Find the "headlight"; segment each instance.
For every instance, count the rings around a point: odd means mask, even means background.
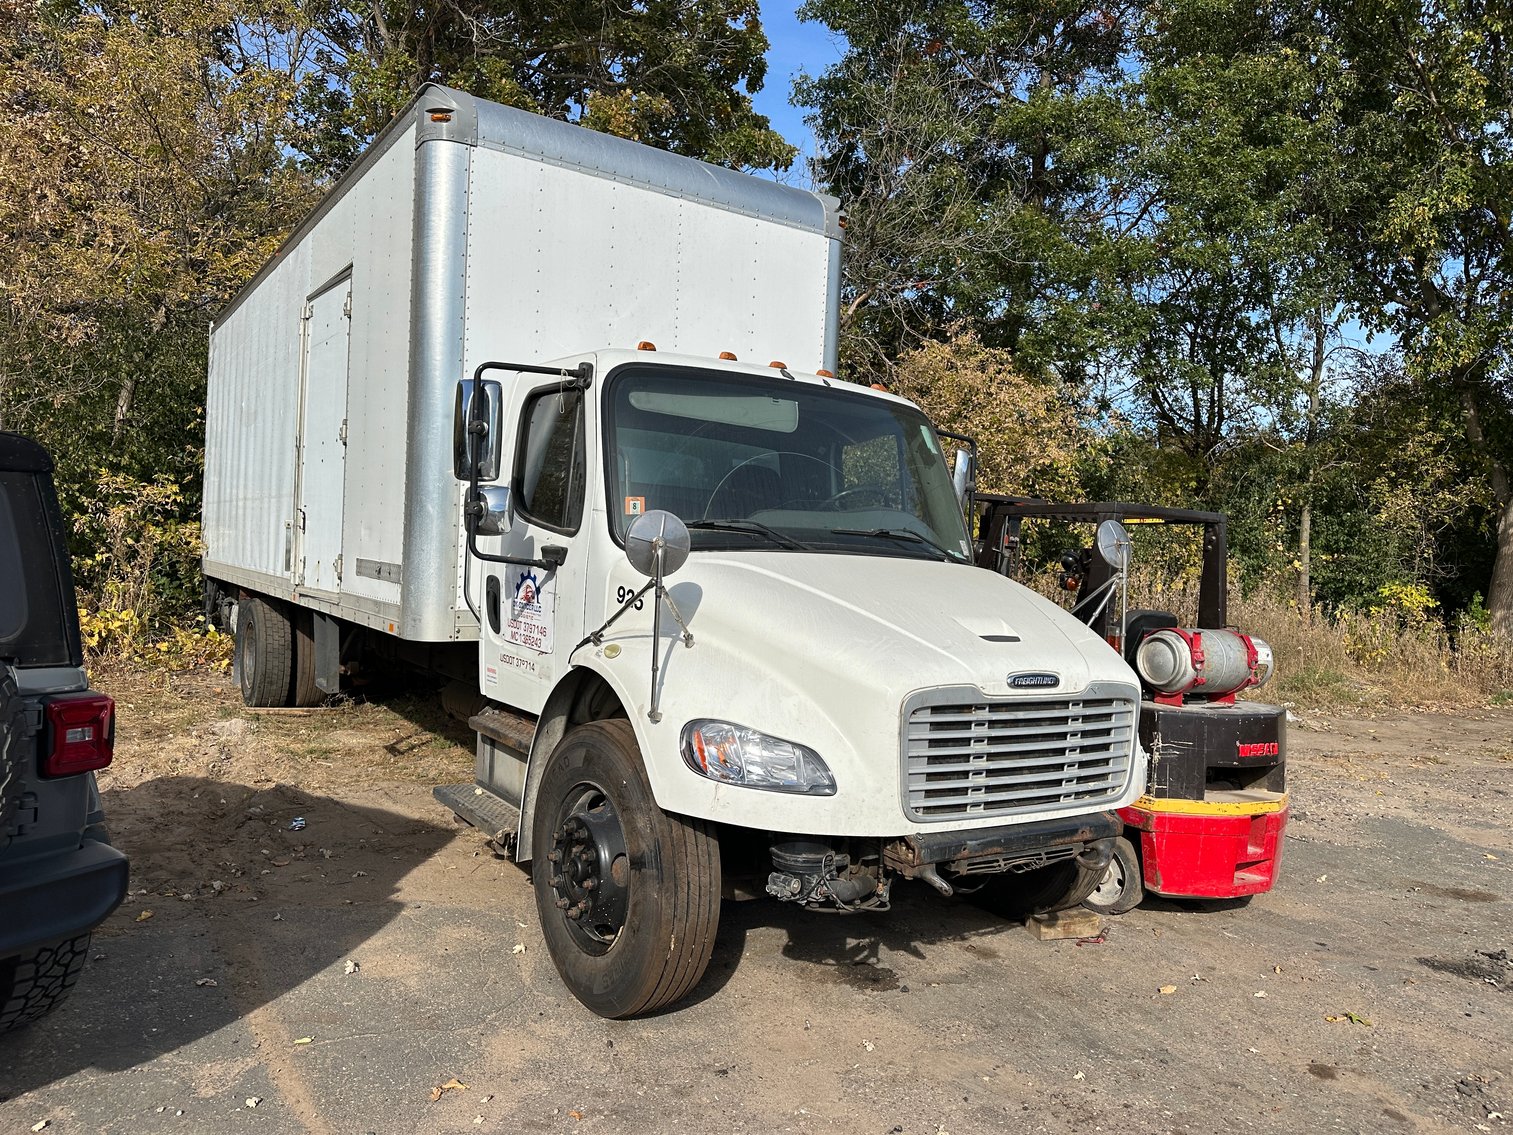
[[[682,732],[682,756],[693,771],[716,781],[761,789],[816,795],[835,795],[835,781],[827,766],[813,750],[733,723],[701,719],[688,722]]]

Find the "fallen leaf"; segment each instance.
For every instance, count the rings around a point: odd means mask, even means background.
[[[1079,1081],[1085,1080],[1085,1072],[1079,1071],[1073,1075],[1073,1079]]]
[[[290,860],[286,859],[272,859],[271,864],[276,867],[281,867],[289,865]]]
[[[1323,1018],[1328,1022],[1335,1023],[1346,1020],[1345,1016],[1333,1015],[1327,1015]]]
[[[1162,995],[1170,995],[1175,993],[1177,987],[1174,985],[1164,985],[1159,988],[1158,992]]]
[[[527,948],[524,943],[517,943],[512,950],[512,954],[520,954],[526,952]]]
[[[360,969],[360,965],[357,961],[350,959],[346,962],[344,970],[345,974],[349,975],[357,973]]]
[[[262,1101],[261,1097],[257,1097],[248,1097],[245,1101],[245,1106],[249,1108],[256,1108]]]
[[[575,1120],[582,1120],[585,1114],[578,1110],[575,1109],[568,1112],[569,1117]]]
[[[138,922],[143,922],[149,920],[154,917],[155,912],[149,909],[143,909],[138,915],[135,921]]]
[[[1343,1015],[1352,1022],[1367,1027],[1373,1027],[1372,1022],[1367,1019],[1352,1012],[1348,1011]]]
[[[50,1125],[50,1120],[44,1119],[31,1126],[30,1130],[33,1132],[40,1132]]]
[[[429,1094],[430,1102],[438,1102],[447,1091],[455,1091],[466,1090],[467,1085],[454,1078],[441,1085],[432,1088]]]
[[[297,1038],[293,1043],[296,1045],[307,1045],[313,1042],[313,1037],[305,1036],[306,1037]]]
[[[1280,975],[1282,972],[1282,967],[1279,965],[1273,965],[1273,972]]]
[[[1263,990],[1264,991],[1258,991],[1252,995],[1255,998],[1267,998],[1268,996],[1267,992]]]
[[[206,977],[204,978],[197,979],[195,983],[197,987],[215,987],[219,984],[215,979]]]

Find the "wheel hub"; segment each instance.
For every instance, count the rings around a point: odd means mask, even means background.
[[[551,849],[546,853],[549,866],[548,883],[554,893],[554,902],[580,946],[595,954],[608,949],[623,928],[628,907],[629,870],[622,827],[614,805],[604,793],[593,786],[580,786],[563,810],[563,817],[553,834]]]

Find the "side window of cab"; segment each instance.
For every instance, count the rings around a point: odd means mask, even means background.
[[[568,535],[574,534],[581,525],[586,485],[586,447],[583,392],[576,390],[563,391],[554,388],[533,394],[524,404],[516,459],[515,508],[529,522]]]

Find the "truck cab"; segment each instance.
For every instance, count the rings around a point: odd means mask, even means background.
[[[1077,904],[1104,872],[1122,808],[1144,788],[1135,730],[1140,690],[1126,664],[1096,634],[1026,588],[975,567],[944,438],[916,406],[892,394],[785,367],[644,350],[604,350],[522,370],[493,363],[459,391],[458,470],[468,475],[469,587],[480,614],[477,782],[438,789],[439,797],[531,861],[544,927],[558,968],[580,999],[610,1016],[646,1010],[634,981],[604,990],[610,955],[630,942],[638,889],[659,894],[693,880],[712,903],[647,951],[660,960],[675,940],[698,954],[688,973],[703,972],[720,890],[746,889],[813,908],[885,909],[894,879],[922,879],[946,894],[990,884],[1040,910]],[[635,561],[649,531],[675,559],[649,581]]]

